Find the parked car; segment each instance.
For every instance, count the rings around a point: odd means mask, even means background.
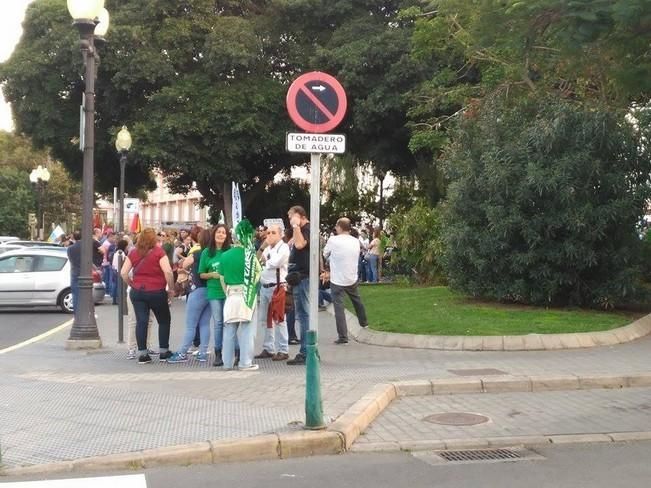
[[[0,249],[9,246],[37,247],[55,247],[57,248],[62,247],[57,244],[45,241],[20,240],[16,239],[17,240],[11,240],[0,243]]]
[[[21,249],[25,248],[26,246],[18,244],[17,245],[10,242],[0,245],[0,254],[2,254],[8,251],[14,250]]]
[[[0,256],[0,306],[59,306],[64,312],[73,313],[72,294],[70,286],[70,265],[65,248],[56,247],[51,249],[39,248],[25,248],[7,251]],[[93,299],[96,304],[103,303],[106,291],[98,269],[93,266]]]
[[[0,236],[0,244],[3,244],[7,242],[20,240],[18,239],[20,238],[13,236]]]

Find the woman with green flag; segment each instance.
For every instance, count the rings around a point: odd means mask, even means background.
[[[261,270],[253,242],[254,230],[249,221],[245,219],[238,224],[235,233],[240,245],[232,247],[221,255],[220,264],[222,283],[226,296],[223,312],[224,324],[224,333],[222,355],[225,370],[234,368],[236,338],[239,345],[240,351],[239,370],[255,371],[260,367],[253,363],[256,323],[254,316]]]

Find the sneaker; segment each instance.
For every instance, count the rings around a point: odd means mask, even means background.
[[[191,353],[191,354],[196,357],[197,356],[200,354],[199,349],[196,350]]]
[[[319,311],[326,311],[327,309],[328,308],[324,305],[320,305],[318,308]]]
[[[207,362],[208,360],[208,354],[206,353],[199,353],[196,355],[196,359],[200,362]]]
[[[281,353],[279,352],[273,356],[272,361],[281,361],[288,360],[289,358],[289,354],[285,353]]]
[[[306,360],[305,356],[299,353],[295,356],[295,358],[288,361],[287,362],[288,365],[304,365],[306,364]]]
[[[255,359],[262,359],[273,358],[274,356],[275,355],[271,353],[265,349],[263,349],[261,353],[257,355],[254,356]]]
[[[168,350],[168,351],[159,354],[159,361],[161,362],[165,362],[173,356],[172,352]]]
[[[199,351],[198,347],[193,345],[191,345],[188,350],[187,353],[188,354],[192,354]]]
[[[138,362],[139,365],[148,364],[152,362],[152,360],[149,354],[144,354],[140,356],[139,355]]]
[[[254,371],[259,370],[259,365],[257,364],[253,364],[247,367],[239,367],[238,369],[241,371]]]
[[[159,355],[159,351],[151,350],[153,349],[148,349],[148,354],[151,355]]]
[[[300,340],[297,338],[291,338],[288,340],[288,344],[293,345],[300,345]]]
[[[365,325],[360,324],[360,327],[364,328],[368,328],[368,324],[363,324]]]
[[[348,344],[348,339],[342,339],[340,338],[336,340],[335,339],[334,344],[343,345]]]
[[[167,360],[167,363],[179,363],[185,362],[189,361],[187,355],[179,352],[176,352],[170,356]]]
[[[137,351],[134,349],[129,349],[127,355],[127,359],[130,360],[136,359],[137,355]]]

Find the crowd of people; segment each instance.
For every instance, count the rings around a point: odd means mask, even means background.
[[[191,361],[208,362],[212,353],[212,365],[226,369],[257,370],[256,360],[282,361],[289,365],[304,365],[306,361],[306,337],[309,325],[310,223],[303,207],[293,206],[287,213],[289,226],[275,225],[253,229],[246,219],[233,230],[221,223],[207,230],[197,226],[179,231],[177,235],[148,228],[136,235],[119,235],[110,230],[95,229],[93,244],[93,262],[102,272],[107,291],[115,305],[119,299],[119,279],[126,285],[127,323],[127,358],[145,364],[152,362],[152,355],[170,364]],[[344,295],[350,297],[361,326],[366,328],[368,321],[358,288],[360,282],[377,282],[381,245],[379,229],[355,229],[348,218],[340,218],[332,234],[319,243],[321,256],[319,305],[322,310],[327,302],[333,304],[338,338],[334,344],[343,345],[349,341],[344,306]],[[174,297],[185,300],[185,325],[181,342],[175,350],[170,347],[171,314],[170,306]],[[69,241],[68,255],[71,262],[71,284],[73,291],[73,303],[77,303],[80,253],[80,235],[76,233]],[[258,327],[264,330],[262,350],[255,355],[254,342]],[[158,327],[158,349],[152,343],[153,317]],[[294,357],[290,356],[290,345],[300,346]]]

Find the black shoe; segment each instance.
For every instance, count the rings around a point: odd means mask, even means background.
[[[148,364],[152,362],[152,360],[149,354],[144,354],[138,357],[138,364]]]
[[[168,350],[168,351],[160,353],[159,357],[159,361],[162,362],[166,362],[168,358],[172,357],[173,353],[172,352]]]
[[[298,345],[300,344],[300,340],[297,338],[291,338],[288,340],[288,344],[293,345]]]
[[[216,367],[220,367],[224,365],[222,358],[222,351],[218,349],[215,349],[215,358],[213,362],[213,366]]]
[[[361,324],[360,323],[360,327],[364,328],[368,328],[368,324],[363,325]]]
[[[334,344],[342,345],[343,344],[348,344],[348,339],[344,339],[340,338],[336,340],[335,339]]]
[[[294,359],[288,360],[287,363],[289,365],[304,365],[306,364],[306,360],[305,356],[300,353],[296,355]]]

